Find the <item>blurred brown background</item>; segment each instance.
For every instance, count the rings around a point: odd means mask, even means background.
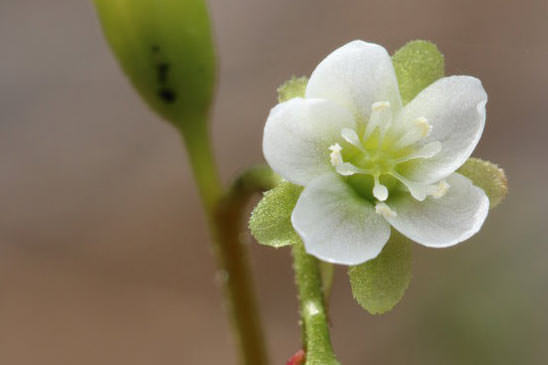
[[[145,108],[119,70],[104,41],[90,0],[0,0],[0,315],[0,365],[61,364],[235,364],[235,354],[215,279],[215,264],[208,247],[203,216],[178,134]],[[275,102],[275,88],[292,74],[308,75],[323,57],[336,47],[356,38],[382,43],[392,52],[409,40],[419,38],[435,41],[447,57],[447,73],[480,76],[489,94],[487,130],[474,155],[500,163],[508,173],[511,191],[506,201],[492,212],[482,232],[465,244],[441,251],[414,246],[414,279],[403,301],[389,314],[373,318],[353,302],[343,268],[338,271],[331,306],[334,346],[344,364],[545,364],[548,360],[548,297],[547,194],[548,74],[548,1],[472,1],[426,0],[401,2],[392,0],[345,1],[311,0],[291,1],[211,0],[220,58],[220,82],[213,117],[215,147],[225,181],[250,164],[261,160],[261,135],[266,115]],[[256,281],[274,364],[280,364],[299,347],[296,302],[288,251],[263,248],[251,244]]]

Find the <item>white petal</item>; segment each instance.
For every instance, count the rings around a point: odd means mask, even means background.
[[[392,225],[396,229],[409,238],[425,246],[432,247],[447,247],[462,242],[478,232],[486,218],[489,206],[489,201],[484,191],[473,185],[471,181],[462,175],[455,173],[448,177],[447,181],[450,186],[445,195],[439,198],[429,197],[421,202],[409,196],[400,196],[389,200],[388,203],[397,215],[386,218]]]
[[[304,185],[314,177],[332,170],[329,147],[338,142],[343,142],[341,135],[341,128],[355,128],[355,123],[351,114],[339,106],[326,100],[296,98],[280,104],[272,109],[265,125],[263,140],[263,151],[265,158],[273,170],[292,183]]]
[[[390,56],[382,46],[357,40],[349,43],[335,50],[322,61],[312,73],[307,85],[306,92],[307,97],[325,98],[344,106],[363,119],[370,116],[372,103],[382,101],[388,101],[393,111],[397,113],[401,108],[401,100],[397,80]]]
[[[471,154],[480,139],[485,124],[487,95],[480,81],[474,77],[464,76],[453,76],[440,79],[419,93],[402,111],[401,118],[408,121],[420,118],[426,118],[432,127],[430,135],[424,139],[424,143],[438,141],[442,143],[442,150],[431,158],[413,162],[413,167],[406,172],[406,176],[412,180],[428,183],[436,182],[448,176],[464,163]]]
[[[311,181],[305,188],[300,197],[292,214],[292,224],[303,240],[307,252],[325,261],[347,265],[356,265],[374,258],[380,253],[390,234],[390,227],[384,218],[375,212],[373,205],[366,200],[361,198],[336,174],[327,174]]]

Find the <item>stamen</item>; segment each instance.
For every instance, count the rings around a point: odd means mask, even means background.
[[[421,137],[424,138],[430,135],[430,134],[432,130],[432,126],[428,123],[427,119],[423,117],[419,117],[416,121],[416,125],[418,126],[421,131]]]
[[[359,173],[365,174],[369,174],[370,172],[369,170],[363,169],[357,167],[351,163],[347,162],[342,162],[342,163],[335,166],[337,174],[338,173],[344,176],[348,176]]]
[[[450,187],[450,186],[444,179],[437,184],[432,186],[435,189],[430,194],[433,198],[437,199],[441,198],[446,194]]]
[[[386,218],[392,218],[397,216],[397,213],[389,207],[386,203],[382,202],[380,202],[375,205],[375,209],[376,213],[381,215],[385,217]]]
[[[363,169],[357,167],[351,163],[343,161],[341,152],[342,148],[337,142],[327,148],[331,151],[330,156],[330,162],[333,167],[335,167],[337,173],[344,176],[349,176],[358,173],[368,174],[372,173],[369,170]]]
[[[337,143],[336,143],[327,148],[331,151],[330,156],[330,162],[332,166],[336,167],[341,164],[343,163],[341,151],[342,151],[342,147]]]
[[[412,123],[398,141],[395,142],[394,147],[397,148],[402,148],[411,145],[428,136],[429,136],[432,130],[432,126],[428,123],[427,119],[423,117],[419,117]]]
[[[391,118],[386,120],[381,124],[379,128],[380,131],[378,143],[378,147],[376,148],[380,149],[382,145],[387,132],[391,128],[392,124],[392,120]]]
[[[430,185],[425,184],[417,182],[411,181],[394,171],[389,172],[389,174],[396,178],[406,186],[411,194],[416,200],[423,201],[430,192]]]
[[[361,150],[365,150],[360,140],[358,135],[355,130],[348,128],[343,128],[341,131],[341,135],[343,139],[344,139],[349,143],[357,147]]]
[[[382,110],[390,107],[390,103],[387,101],[380,101],[372,104],[372,111],[380,111]]]
[[[383,127],[384,133],[387,129],[391,122],[392,116],[390,107],[390,103],[387,101],[382,101],[373,103],[371,108],[372,110],[369,121],[366,127],[364,135],[364,139],[367,139],[374,131],[378,127]]]
[[[377,200],[381,201],[385,201],[388,197],[388,191],[387,187],[381,184],[379,180],[379,175],[377,174],[375,175],[374,176],[374,180],[373,195]]]
[[[441,151],[442,146],[440,142],[435,141],[422,146],[419,150],[415,151],[404,157],[395,160],[394,162],[396,164],[419,158],[430,158],[434,156]]]
[[[451,186],[444,180],[443,180],[436,184],[425,184],[411,181],[393,171],[389,173],[389,174],[396,178],[404,184],[408,189],[413,197],[418,200],[422,201],[426,199],[426,197],[431,196],[436,199],[443,197],[447,192]]]

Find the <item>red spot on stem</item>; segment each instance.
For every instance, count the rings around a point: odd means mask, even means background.
[[[298,351],[287,361],[286,365],[304,365],[305,357],[305,353],[302,349]]]

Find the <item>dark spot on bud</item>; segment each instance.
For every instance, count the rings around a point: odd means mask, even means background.
[[[170,65],[168,63],[162,62],[157,65],[157,76],[159,83],[164,84],[167,82]]]
[[[177,97],[176,92],[173,90],[167,87],[162,87],[158,92],[158,96],[166,103],[171,104],[175,102]]]
[[[155,53],[159,52],[160,48],[158,45],[153,45],[151,46],[151,50],[154,54]]]

